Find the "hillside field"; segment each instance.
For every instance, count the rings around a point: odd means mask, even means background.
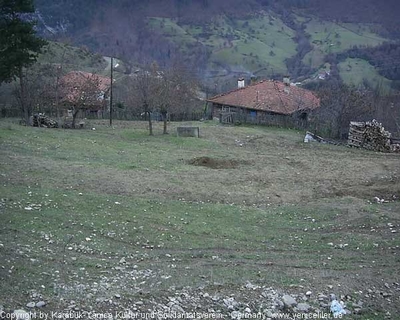
[[[345,84],[356,86],[365,82],[372,88],[378,88],[381,93],[385,94],[390,92],[390,80],[387,79],[379,74],[375,68],[368,61],[361,59],[349,58],[344,61],[338,65],[340,75]]]
[[[182,309],[188,312],[220,312],[230,319],[233,309],[264,313],[272,294],[288,293],[300,301],[309,303],[313,311],[330,312],[318,297],[336,294],[353,314],[362,301],[361,311],[344,319],[383,319],[388,312],[395,316],[399,306],[400,187],[400,154],[382,154],[340,146],[303,143],[304,132],[277,128],[245,126],[233,127],[221,126],[214,122],[170,123],[170,135],[162,135],[161,123],[155,123],[155,137],[147,136],[146,123],[116,121],[113,128],[108,127],[106,121],[90,121],[83,130],[70,130],[24,127],[9,119],[0,121],[0,279],[1,283],[0,302],[6,309],[26,308],[28,302],[46,301],[45,312],[66,310],[106,312],[128,310],[147,312],[153,310]],[[178,125],[200,126],[201,138],[178,138],[174,133]],[[383,203],[375,203],[374,198],[386,199]],[[239,303],[231,308],[232,298]]]
[[[238,72],[267,76],[276,73],[287,73],[285,59],[289,58],[296,53],[296,44],[293,38],[295,34],[293,30],[288,27],[276,16],[261,14],[246,20],[233,20],[223,16],[216,19],[211,23],[202,25],[180,25],[176,19],[162,18],[155,17],[149,18],[149,27],[179,46],[180,50],[187,54],[191,53],[192,48],[196,45],[205,46],[211,53],[209,65],[215,68],[215,64],[219,66],[212,76],[228,76]]]

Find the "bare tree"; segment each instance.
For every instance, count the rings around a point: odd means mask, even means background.
[[[156,75],[153,73],[145,70],[141,70],[135,74],[137,75],[131,79],[131,83],[132,93],[129,100],[131,104],[139,107],[139,110],[145,114],[148,120],[149,128],[149,134],[153,135],[152,119],[151,116],[154,109],[155,101]]]
[[[57,121],[61,120],[60,119],[60,82],[63,75],[65,55],[66,53],[66,47],[64,47],[63,53],[62,55],[61,62],[57,67],[56,72],[55,91],[55,103],[56,109]]]
[[[23,105],[30,115],[34,112],[51,112],[55,103],[54,80],[57,69],[53,64],[41,64],[37,63],[30,68],[23,71],[24,87],[23,96],[24,103],[22,104],[22,100],[21,91],[17,84],[14,90],[14,95],[21,106]]]
[[[180,66],[174,66],[164,71],[157,77],[156,86],[156,94],[157,108],[162,116],[164,124],[163,127],[163,134],[167,134],[167,115],[176,112],[183,112],[187,107],[196,97],[197,81],[191,77],[187,70]]]
[[[130,77],[131,86],[131,92],[129,104],[137,106],[140,111],[145,114],[149,124],[149,134],[153,135],[152,113],[156,112],[160,112],[163,122],[163,133],[167,135],[167,125],[168,115],[177,112],[184,112],[189,104],[196,98],[196,91],[198,87],[196,82],[184,68],[176,66],[163,70],[160,69],[156,63],[152,63],[149,68],[147,68],[151,71],[141,70],[134,76]]]
[[[341,84],[335,86],[327,86],[319,90],[318,94],[321,99],[321,107],[315,111],[315,130],[328,129],[327,134],[333,137],[342,138],[346,138],[349,128],[350,121],[362,121],[369,120],[373,117],[375,113],[371,94],[368,92],[362,92],[358,91],[354,88]]]

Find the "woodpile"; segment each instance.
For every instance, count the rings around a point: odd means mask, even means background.
[[[363,148],[369,150],[381,152],[400,152],[400,145],[391,143],[391,133],[385,130],[381,123],[374,120],[367,122],[351,122],[350,125],[348,140],[348,145],[354,147],[358,147]]]
[[[32,126],[37,127],[54,128],[58,128],[58,122],[48,117],[41,113],[33,115],[32,122]]]
[[[393,152],[400,153],[400,139],[393,139],[392,137],[391,142],[391,152]]]

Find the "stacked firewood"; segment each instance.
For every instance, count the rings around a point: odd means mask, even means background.
[[[58,128],[58,122],[46,116],[45,115],[45,114],[40,113],[38,114],[33,115],[32,124],[35,127],[56,128]]]
[[[364,148],[370,150],[381,152],[391,152],[391,133],[385,130],[381,123],[380,123],[375,120],[367,122],[351,122],[350,127],[348,141],[348,145],[351,146]]]
[[[400,139],[398,139],[392,138],[391,141],[391,152],[393,152],[400,153]]]

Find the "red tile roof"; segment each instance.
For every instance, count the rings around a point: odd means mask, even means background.
[[[207,100],[210,102],[222,105],[240,107],[248,109],[265,111],[283,114],[291,114],[299,110],[309,110],[318,108],[320,105],[320,99],[312,92],[308,90],[294,86],[287,86],[282,82],[270,80],[263,80],[263,81],[219,95]]]
[[[97,86],[99,87],[91,91],[100,91],[104,93],[108,91],[110,88],[111,81],[110,78],[87,72],[79,71],[71,71],[65,75],[60,79],[61,91],[63,98],[64,102],[74,103],[78,101],[81,95],[81,91],[89,85],[88,82],[90,81]],[[97,100],[101,100],[100,98]]]

